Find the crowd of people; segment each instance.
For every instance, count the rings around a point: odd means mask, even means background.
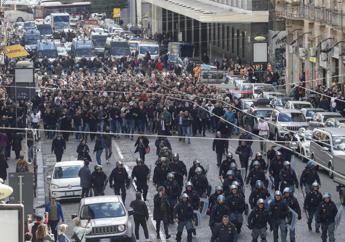
[[[186,229],[188,242],[196,235],[197,214],[204,200],[208,201],[209,224],[212,234],[211,241],[228,242],[236,241],[244,223],[243,215],[248,214],[248,226],[252,233],[252,241],[266,241],[267,228],[273,229],[274,241],[278,241],[279,229],[282,242],[286,241],[288,230],[291,242],[296,241],[295,224],[302,217],[301,208],[293,193],[299,186],[307,192],[303,206],[308,213],[308,229],[312,230],[311,224],[315,219],[315,232],[321,232],[322,242],[334,242],[334,232],[337,209],[329,193],[321,194],[319,190],[320,183],[315,164],[309,161],[299,181],[290,163],[292,154],[288,148],[272,149],[267,151],[267,162],[259,152],[254,157],[246,130],[239,136],[246,140],[239,143],[236,153],[245,171],[242,175],[232,154],[228,153],[227,139],[239,133],[237,125],[253,131],[252,122],[241,123],[240,101],[225,91],[197,82],[193,72],[195,64],[186,58],[183,66],[169,63],[166,55],[153,61],[148,53],[141,61],[134,56],[117,60],[96,58],[92,61],[83,60],[77,63],[70,57],[58,58],[52,63],[46,57],[41,61],[33,59],[35,67],[41,70],[35,74],[39,90],[32,99],[22,98],[14,100],[5,93],[13,83],[6,75],[1,75],[0,126],[0,170],[7,169],[6,161],[11,155],[11,150],[15,151],[18,172],[27,172],[28,168],[21,154],[25,127],[46,130],[37,135],[30,130],[27,135],[28,159],[32,161],[33,141],[43,137],[52,140],[51,150],[56,156],[56,162],[62,161],[67,141],[74,139],[81,141],[77,148],[78,158],[85,161],[85,166],[79,171],[83,197],[104,195],[105,188],[108,184],[125,203],[127,190],[131,180],[135,180],[138,193],[130,205],[134,210],[135,232],[137,240],[139,224],[144,228],[146,240],[148,236],[146,221],[148,217],[145,201],[148,193],[150,170],[145,163],[145,156],[149,151],[149,142],[145,134],[159,134],[155,144],[158,158],[152,176],[157,193],[154,197],[154,212],[153,217],[156,222],[157,238],[160,239],[160,227],[162,222],[166,238],[170,238],[169,224],[178,222],[176,240],[181,242],[183,230]],[[218,186],[212,194],[206,170],[197,159],[188,171],[178,153],[174,154],[168,137],[173,134],[178,135],[181,142],[191,143],[191,136],[205,136],[209,132],[214,132],[216,137],[211,147],[217,154],[217,163],[223,186]],[[59,222],[64,222],[61,205],[53,199],[45,208],[49,219],[45,224],[43,216],[37,215],[31,231],[34,241],[69,241],[65,234],[67,227]],[[102,169],[102,154],[105,150],[107,163],[112,155],[111,140],[126,137],[133,139],[137,136],[135,144],[139,157],[130,177],[120,161],[108,177]],[[263,76],[268,83],[278,83],[278,74],[268,73],[260,77],[255,75],[258,67],[241,65],[228,59],[214,63],[218,68],[227,70],[233,74],[246,70],[244,74],[253,82]],[[344,114],[343,95],[338,89],[319,91],[333,98],[323,96],[318,105],[331,110],[336,109]],[[96,165],[94,171],[90,171],[89,164],[92,160],[88,140],[95,141]],[[90,229],[81,227],[79,221],[75,219],[75,234],[83,242],[82,234],[87,234]],[[250,198],[245,199],[244,188],[247,183],[251,186]],[[13,62],[7,62],[8,76],[13,72]],[[290,94],[297,99],[301,98],[302,91]],[[47,224],[55,238],[48,238]],[[2,179],[6,179],[6,173],[1,172]]]

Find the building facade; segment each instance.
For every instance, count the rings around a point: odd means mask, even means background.
[[[286,46],[286,81],[291,84],[296,83],[303,77],[306,81],[307,87],[316,87],[319,83],[329,87],[336,83],[343,86],[345,75],[345,40],[345,2],[337,0],[287,0],[278,2],[276,6],[276,15],[285,19],[287,35]],[[287,85],[288,88],[292,85]]]
[[[142,22],[144,27],[149,29],[152,35],[156,33],[169,33],[172,37],[172,41],[182,41],[194,44],[194,57],[200,57],[206,52],[211,60],[218,59],[225,57],[241,60],[242,63],[253,63],[253,47],[256,36],[263,36],[267,39],[269,24],[269,12],[270,0],[136,0],[139,2],[143,1],[142,9],[150,9],[150,11],[142,11],[139,22]]]

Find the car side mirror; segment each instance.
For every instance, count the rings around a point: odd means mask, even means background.
[[[128,215],[130,216],[134,215],[134,210],[128,210]]]
[[[72,220],[77,217],[78,217],[77,214],[72,214],[71,217]]]

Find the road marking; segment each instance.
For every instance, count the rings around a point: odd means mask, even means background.
[[[114,139],[113,144],[114,144],[119,157],[122,161],[124,158],[123,154],[119,146],[115,140]],[[149,206],[147,206],[149,214],[150,220],[150,221],[152,225],[156,232],[156,225],[154,220],[153,219],[153,215],[152,211],[151,211]],[[167,241],[164,234],[161,229],[160,234],[161,240],[159,241],[165,242]],[[136,185],[134,181],[132,181],[132,185],[135,191],[137,191],[137,189]],[[155,238],[154,234],[150,233],[151,237]]]

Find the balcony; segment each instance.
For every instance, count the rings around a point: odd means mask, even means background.
[[[288,19],[295,20],[306,20],[318,22],[326,25],[330,25],[338,29],[342,30],[345,26],[345,13],[339,10],[320,7],[310,6],[304,5],[306,6],[281,5],[283,6],[276,6],[276,16],[281,17]]]

